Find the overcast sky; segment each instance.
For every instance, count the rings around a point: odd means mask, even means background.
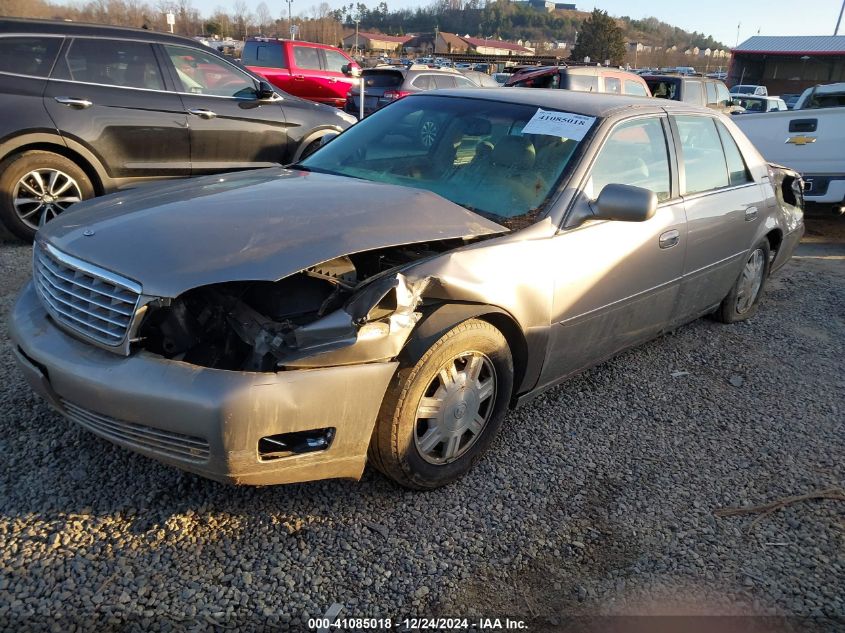
[[[654,16],[663,21],[690,31],[698,31],[714,37],[729,46],[735,46],[737,38],[737,25],[741,23],[739,40],[743,41],[758,32],[767,35],[800,35],[815,34],[832,35],[843,0],[705,0],[701,2],[686,0],[649,0],[645,2],[632,2],[628,0],[576,0],[578,9],[589,10],[597,7],[617,16],[628,15],[634,18]],[[193,5],[205,14],[209,14],[219,7],[231,12],[233,0],[193,0]],[[430,0],[387,0],[390,10],[431,4]],[[308,12],[310,8],[319,4],[321,0],[293,0],[293,14]],[[276,17],[287,14],[287,0],[264,0]],[[326,0],[333,9],[348,4],[349,0]],[[253,10],[261,0],[246,0]],[[375,6],[379,0],[364,0],[368,6]],[[840,34],[845,33],[845,28],[840,28]]]

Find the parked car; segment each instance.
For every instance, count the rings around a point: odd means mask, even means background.
[[[845,106],[845,81],[840,83],[824,84],[814,86],[805,90],[799,97],[794,106],[796,110],[806,109],[833,108]]]
[[[776,96],[767,96],[767,97],[751,95],[742,95],[740,96],[733,96],[732,101],[733,105],[742,108],[742,112],[738,111],[733,112],[733,114],[744,113],[757,113],[783,111],[789,110],[784,100]]]
[[[253,72],[265,77],[269,82],[287,93],[315,102],[342,108],[345,102],[347,92],[354,83],[354,79],[344,74],[342,68],[348,65],[357,67],[358,63],[340,49],[327,45],[301,41],[263,38],[255,38],[245,42],[240,62]]]
[[[782,98],[786,104],[788,109],[793,109],[801,95],[800,93],[789,93],[781,95],[781,99]]]
[[[116,444],[207,477],[240,484],[269,484],[334,477],[359,478],[367,461],[408,488],[427,489],[450,483],[468,470],[491,444],[508,410],[602,360],[708,313],[727,324],[748,319],[758,310],[768,276],[787,262],[803,232],[799,177],[793,171],[768,165],[733,123],[711,110],[649,99],[549,90],[455,90],[413,94],[377,112],[289,169],[276,168],[187,181],[85,203],[38,232],[33,259],[33,281],[25,286],[9,316],[11,347],[29,384],[64,416]],[[427,149],[397,133],[405,122],[436,114],[448,119]],[[58,429],[55,451],[77,449],[62,446]]]
[[[787,166],[802,174],[805,189],[804,196],[808,202],[832,208],[838,213],[845,211],[845,114],[845,107],[826,108],[775,112],[764,115],[735,117],[736,123],[767,160]]]
[[[766,87],[761,85],[739,84],[731,87],[729,92],[733,95],[748,95],[767,96],[768,92]]]
[[[685,102],[693,105],[706,106],[727,113],[738,110],[737,106],[733,105],[732,97],[723,81],[702,77],[694,77],[673,74],[669,75],[649,75],[643,77],[651,91],[653,97]]]
[[[425,65],[415,64],[407,68],[382,68],[364,69],[362,73],[365,82],[364,115],[368,116],[377,110],[396,100],[419,91],[454,88],[475,88],[480,86],[457,70],[431,67]],[[345,112],[358,116],[360,112],[360,88],[356,85],[349,90],[344,108]],[[430,131],[421,131],[427,138],[431,138]]]
[[[496,81],[499,86],[503,86],[512,75],[511,73],[504,72],[492,73],[492,78]]]
[[[0,220],[7,229],[22,239],[31,240],[38,227],[80,200],[155,180],[290,163],[317,146],[322,135],[347,128],[355,119],[335,110],[275,92],[268,84],[211,49],[186,38],[143,30],[35,20],[1,19],[0,30]]]
[[[502,86],[496,79],[487,73],[473,70],[463,69],[459,69],[462,74],[480,87],[485,88],[494,88]]]
[[[640,96],[651,96],[648,87],[641,77],[633,73],[616,69],[600,67],[568,67],[546,66],[533,69],[524,69],[514,74],[506,83],[505,87],[548,88],[556,88],[568,90]]]

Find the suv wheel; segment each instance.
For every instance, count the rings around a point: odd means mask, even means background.
[[[83,170],[67,158],[50,152],[38,150],[23,152],[0,163],[0,220],[9,231],[23,240],[32,241],[38,228],[75,203],[95,195],[92,183]]]

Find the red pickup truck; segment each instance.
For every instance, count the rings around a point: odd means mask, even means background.
[[[349,90],[356,80],[343,74],[342,67],[350,64],[357,67],[357,63],[340,50],[331,46],[309,42],[263,38],[255,38],[245,42],[240,62],[250,70],[265,77],[271,83],[287,93],[306,99],[338,107],[343,107]]]

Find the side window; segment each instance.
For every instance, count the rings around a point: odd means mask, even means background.
[[[164,84],[151,44],[137,42],[101,39],[74,39],[65,57],[70,79],[76,81],[125,87],[164,90]]]
[[[0,41],[0,72],[5,72],[42,77],[48,77],[63,39],[59,37],[2,37]]]
[[[165,45],[164,47],[174,67],[183,92],[194,94],[226,97],[255,98],[256,87],[253,78],[210,53],[187,47]]]
[[[706,89],[707,105],[716,104],[718,100],[717,95],[716,87],[715,83],[711,82],[706,82],[705,85]]]
[[[435,88],[440,89],[446,89],[455,87],[455,78],[451,76],[443,75],[435,75],[433,78]]]
[[[716,124],[723,146],[726,160],[730,185],[735,186],[741,185],[752,181],[749,171],[740,150],[729,131],[721,122],[717,121]]]
[[[295,65],[302,69],[308,69],[317,70],[321,69],[319,53],[318,49],[312,47],[304,46],[294,45],[293,50]]]
[[[598,76],[568,74],[566,78],[567,84],[565,87],[571,90],[577,91],[594,92],[598,91]]]
[[[412,86],[420,90],[429,90],[434,88],[434,84],[431,75],[418,75],[411,83]]]
[[[621,80],[617,78],[613,77],[604,77],[605,92],[612,94],[621,94]]]
[[[700,81],[688,81],[684,83],[684,92],[681,99],[685,102],[697,105],[701,105],[703,102],[702,86]]]
[[[648,96],[645,87],[641,83],[634,81],[629,80],[625,80],[624,85],[624,90],[625,94],[629,95],[638,96]]]
[[[270,68],[285,68],[287,67],[284,57],[284,51],[283,47],[277,44],[256,42],[247,42],[242,53],[241,60],[241,64],[248,66],[256,66]]]
[[[330,49],[325,49],[324,52],[326,59],[326,66],[325,70],[340,73],[342,72],[342,67],[350,63],[349,61],[345,56],[338,52]]]
[[[729,182],[724,153],[714,119],[706,116],[678,116],[676,121],[681,141],[683,162],[686,176],[686,184],[682,193],[693,194],[729,186]]]
[[[718,104],[721,106],[729,106],[732,102],[732,98],[726,86],[722,82],[718,82],[716,85]]]
[[[458,88],[471,88],[478,87],[472,81],[465,77],[459,76],[455,76],[454,79],[456,83]]]
[[[656,193],[660,202],[669,199],[671,189],[668,150],[665,136],[660,118],[654,117],[626,122],[618,126],[611,134],[596,158],[584,192],[591,198],[596,198],[601,192],[605,185],[613,183],[636,186],[648,189]]]

